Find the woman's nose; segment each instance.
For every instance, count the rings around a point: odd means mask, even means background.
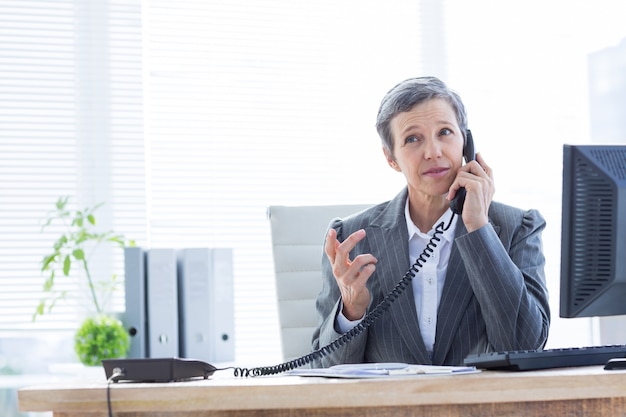
[[[424,151],[424,155],[425,159],[432,159],[437,158],[441,156],[441,145],[438,140],[434,139],[430,139],[426,141]]]

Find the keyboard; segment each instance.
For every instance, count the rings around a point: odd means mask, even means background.
[[[595,346],[572,348],[558,348],[539,350],[493,352],[469,355],[464,360],[465,366],[474,366],[480,369],[522,371],[566,367],[572,367],[598,365],[604,365],[612,358],[626,358],[626,345],[607,345],[605,346]]]

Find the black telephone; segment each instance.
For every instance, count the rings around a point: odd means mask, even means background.
[[[209,364],[200,363],[200,367],[192,370],[193,374],[186,375],[186,377],[201,376],[207,377],[217,370],[234,369],[234,377],[240,377],[273,375],[288,371],[308,364],[317,359],[321,359],[338,349],[363,332],[385,313],[411,283],[412,280],[437,247],[437,242],[441,241],[440,235],[449,229],[455,216],[461,214],[465,197],[465,189],[460,187],[455,197],[450,203],[453,213],[447,225],[443,222],[439,223],[435,228],[434,234],[413,265],[409,268],[401,279],[396,285],[363,319],[359,324],[327,345],[301,357],[276,365],[251,368],[230,367],[218,369]],[[469,128],[466,132],[466,143],[463,150],[464,160],[468,162],[475,159],[473,138]],[[110,381],[115,381],[126,378],[122,373],[111,376],[107,375]],[[170,378],[168,374],[162,378]],[[107,388],[107,396],[109,392]]]
[[[462,213],[463,207],[466,195],[466,190],[462,187],[457,190],[455,197],[450,201],[450,207],[453,212],[459,215],[463,214]],[[463,149],[463,155],[466,162],[467,163],[475,159],[475,152],[473,139],[471,131],[468,128],[466,131],[466,138],[465,145]]]

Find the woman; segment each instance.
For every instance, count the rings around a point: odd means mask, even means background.
[[[319,325],[313,337],[313,350],[324,347],[358,324],[391,291],[428,244],[440,222],[450,226],[445,232],[437,233],[436,247],[422,264],[406,289],[382,316],[349,342],[318,360],[315,366],[329,366],[341,363],[392,362],[443,365],[461,365],[466,355],[483,352],[542,348],[547,340],[550,316],[545,278],[541,234],[546,222],[536,210],[526,211],[491,201],[494,193],[493,173],[481,155],[463,165],[463,152],[467,134],[467,118],[461,98],[436,77],[422,77],[405,80],[389,91],[383,99],[378,113],[376,126],[382,141],[383,152],[390,167],[405,176],[407,185],[394,199],[347,218],[333,221],[326,237],[323,265],[324,281],[317,302]],[[449,204],[462,186],[467,193],[460,215],[453,215]]]

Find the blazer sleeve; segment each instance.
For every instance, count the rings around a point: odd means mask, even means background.
[[[322,288],[316,302],[316,307],[318,315],[318,326],[313,335],[312,347],[313,351],[323,348],[338,339],[342,335],[335,326],[337,314],[339,310],[341,295],[335,280],[330,263],[325,254],[322,256]],[[363,362],[367,336],[367,329],[358,336],[352,339],[349,343],[332,350],[322,358],[318,358],[312,362],[314,367],[326,367],[343,363],[359,363]],[[338,240],[342,241],[350,233],[344,234],[342,219],[336,219],[329,225],[337,231]]]
[[[538,211],[534,210],[525,211],[499,206],[495,219],[499,224],[499,236],[491,223],[476,231],[458,237],[456,241],[467,271],[469,280],[479,304],[486,326],[488,342],[491,348],[496,351],[531,349],[539,349],[545,345],[548,335],[550,315],[544,268],[545,262],[542,245],[541,234],[546,225],[545,221]]]

